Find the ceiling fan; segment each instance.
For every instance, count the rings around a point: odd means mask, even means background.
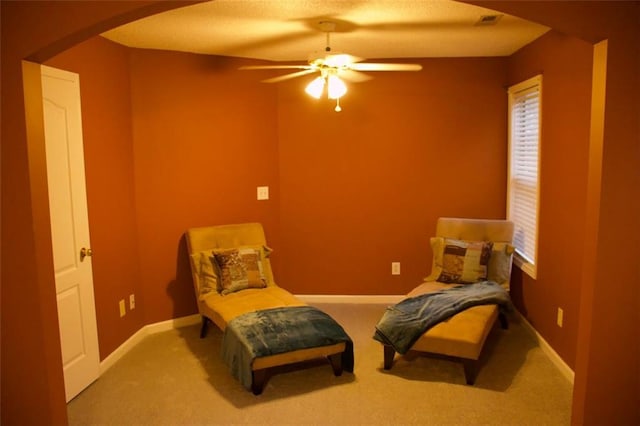
[[[335,31],[336,23],[328,20],[318,22],[319,29],[326,33],[325,55],[311,54],[307,65],[260,65],[239,67],[243,70],[286,69],[299,70],[291,73],[263,80],[267,83],[274,83],[314,73],[320,73],[305,89],[308,94],[318,99],[322,96],[326,85],[328,98],[336,100],[336,112],[341,111],[340,98],[346,93],[347,89],[343,79],[352,82],[361,82],[372,78],[361,72],[378,71],[419,71],[423,68],[420,64],[388,63],[375,63],[361,62],[365,59],[343,53],[332,53],[330,45],[330,34]]]

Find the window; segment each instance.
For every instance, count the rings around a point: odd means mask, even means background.
[[[514,245],[516,249],[516,263],[522,270],[533,278],[536,278],[539,197],[539,166],[542,76],[539,75],[509,88],[508,92],[509,112],[509,152],[507,202],[507,218],[514,223]]]

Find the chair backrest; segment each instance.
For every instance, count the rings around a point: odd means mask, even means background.
[[[266,241],[263,226],[259,223],[246,223],[242,224],[223,225],[194,228],[189,229],[186,234],[189,252],[190,254],[206,250],[252,245],[265,245]]]
[[[438,219],[436,229],[436,236],[441,237],[473,241],[488,241],[512,243],[514,229],[513,222],[506,220],[475,219],[442,217]]]

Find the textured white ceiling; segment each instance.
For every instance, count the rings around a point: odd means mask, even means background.
[[[476,25],[482,16],[501,14],[491,10],[449,0],[217,0],[186,7],[155,15],[106,32],[103,36],[113,41],[132,47],[168,50],[279,61],[296,61],[307,60],[310,54],[324,50],[327,36],[321,31],[319,22],[329,20],[336,22],[336,30],[331,36],[332,51],[349,53],[362,58],[394,58],[507,56],[544,34],[549,28],[507,15],[502,15],[496,25]]]

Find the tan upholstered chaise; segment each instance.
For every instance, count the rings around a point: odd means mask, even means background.
[[[487,337],[499,317],[503,328],[507,328],[507,320],[496,304],[471,307],[436,325],[424,333],[412,346],[410,350],[431,354],[462,361],[467,384],[474,384],[478,368],[478,360]],[[440,218],[437,223],[436,236],[441,238],[432,238],[432,246],[434,250],[434,258],[431,275],[424,282],[409,293],[406,297],[411,297],[451,286],[437,281],[442,269],[442,248],[437,245],[444,238],[471,241],[493,241],[494,245],[489,265],[489,277],[508,290],[511,267],[513,228],[513,223],[505,220],[491,220],[448,218]],[[384,345],[384,369],[388,370],[392,367],[395,351],[391,345]]]
[[[270,262],[266,255],[262,260],[262,271],[266,278],[267,284],[266,288],[249,288],[223,295],[213,289],[204,289],[205,284],[201,269],[201,259],[205,256],[210,256],[213,250],[240,247],[266,247],[265,235],[261,224],[257,223],[203,227],[189,229],[186,234],[199,313],[202,317],[201,337],[205,337],[208,325],[212,320],[223,332],[231,320],[243,314],[275,308],[305,306],[303,302],[276,284],[274,280]],[[336,376],[340,375],[343,369],[342,356],[346,349],[346,343],[340,343],[291,351],[284,353],[256,358],[252,364],[252,392],[259,395],[263,390],[267,369],[278,366],[319,358],[328,358]]]

